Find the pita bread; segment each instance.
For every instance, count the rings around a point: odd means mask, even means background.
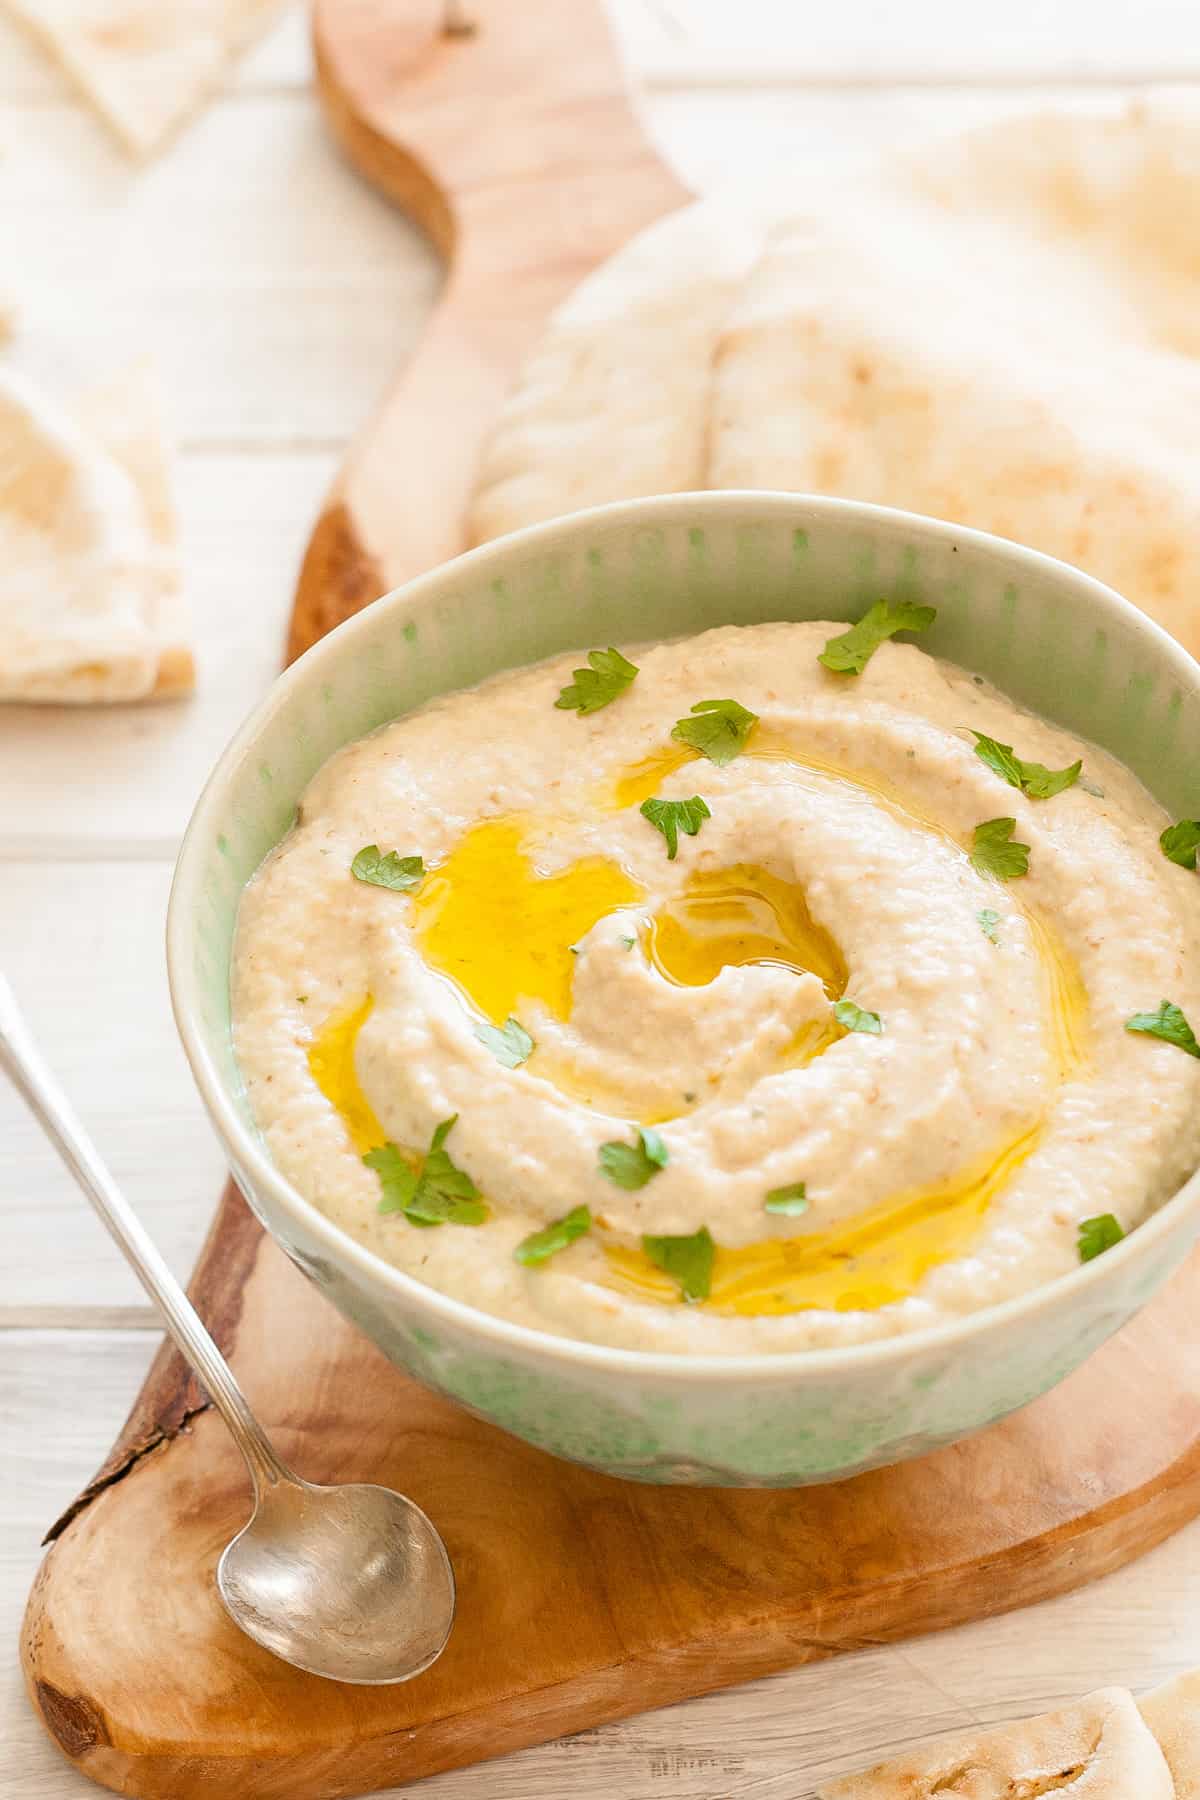
[[[577,289],[553,317],[537,350],[529,357],[484,449],[469,521],[469,535],[474,543],[526,524],[606,501],[705,485],[706,445],[712,358],[721,325],[764,240],[766,214],[708,201],[687,207],[648,229]]]
[[[1200,1800],[1200,1668],[1186,1673],[1170,1681],[1142,1698],[1139,1703],[1142,1715],[1162,1748],[1175,1785],[1176,1800]]]
[[[0,0],[9,13],[43,43],[126,146],[140,156],[159,147],[220,84],[233,58],[265,29],[282,8],[283,0]]]
[[[1102,1689],[1059,1711],[972,1734],[966,1734],[918,1750],[861,1775],[835,1781],[818,1789],[820,1800],[953,1800],[1038,1800],[1041,1796],[1063,1794],[1074,1800],[1173,1800],[1174,1790],[1165,1758],[1127,1690],[1119,1688]]]
[[[504,444],[507,484],[482,496],[473,520],[480,536],[542,518],[550,496],[576,505],[658,488],[755,487],[838,494],[912,509],[1009,536],[1082,566],[1134,600],[1194,649],[1200,650],[1200,234],[1200,124],[1136,112],[1117,117],[1059,116],[1008,121],[843,175],[774,230],[715,334],[690,322],[690,281],[660,275],[652,311],[634,282],[626,282],[627,316],[593,325],[611,333],[604,348],[575,333],[574,358],[628,360],[651,405],[673,405],[677,390],[688,393],[687,442],[665,447],[679,422],[663,418],[657,456],[620,456],[633,402],[613,406],[614,378],[590,398],[608,411],[569,431],[526,377],[483,462],[486,481]],[[682,365],[708,342],[712,345],[712,380]],[[641,365],[657,351],[670,377],[642,383]],[[546,341],[560,344],[565,334],[561,313]],[[560,468],[542,476],[550,452]]]
[[[10,373],[0,374],[0,699],[70,703],[128,701],[186,693],[194,684],[193,654],[186,640],[173,516],[152,379],[144,365],[86,400],[77,419],[56,409],[37,389]]]

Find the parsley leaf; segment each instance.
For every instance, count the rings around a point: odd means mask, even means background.
[[[391,1141],[363,1156],[364,1164],[379,1174],[384,1193],[378,1210],[385,1214],[401,1211],[412,1224],[428,1227],[448,1222],[464,1225],[480,1225],[489,1214],[470,1175],[455,1166],[443,1144],[457,1120],[457,1114],[438,1124],[420,1168],[415,1170]]]
[[[1192,1056],[1200,1058],[1200,1047],[1185,1016],[1180,1008],[1163,998],[1156,1012],[1137,1013],[1125,1023],[1126,1031],[1154,1036],[1179,1047]]]
[[[1000,941],[997,928],[1000,922],[1001,915],[993,909],[985,908],[976,913],[977,920],[984,935],[994,944],[998,945]]]
[[[415,888],[426,872],[420,855],[400,856],[395,850],[382,854],[377,845],[372,844],[360,849],[351,863],[351,873],[358,881],[402,892]]]
[[[514,1069],[522,1065],[532,1053],[535,1047],[535,1041],[514,1016],[510,1016],[503,1027],[498,1028],[490,1023],[474,1025],[474,1035],[488,1049],[503,1066]]]
[[[1078,1228],[1078,1250],[1080,1261],[1086,1263],[1111,1248],[1126,1235],[1115,1215],[1108,1213],[1080,1221]]]
[[[1013,748],[976,731],[971,731],[976,740],[975,752],[988,766],[1010,785],[1037,799],[1050,798],[1072,786],[1079,778],[1082,768],[1081,760],[1059,771],[1051,771],[1040,763],[1024,761],[1014,755]]]
[[[364,1164],[379,1174],[383,1193],[378,1209],[382,1214],[406,1210],[418,1184],[419,1171],[411,1165],[391,1141],[372,1150],[363,1157]]]
[[[658,1132],[648,1127],[639,1129],[636,1143],[631,1145],[618,1141],[605,1142],[599,1149],[599,1170],[617,1186],[627,1191],[640,1189],[667,1164],[669,1157],[667,1148]]]
[[[687,1303],[704,1300],[710,1295],[715,1246],[707,1227],[701,1227],[696,1233],[688,1235],[646,1235],[641,1239],[646,1256],[679,1283],[682,1299]]]
[[[1200,821],[1184,819],[1165,829],[1160,836],[1160,847],[1167,858],[1180,866],[1194,870],[1197,866],[1197,848],[1200,844]]]
[[[727,765],[741,753],[759,716],[731,699],[714,699],[695,703],[691,709],[692,716],[678,720],[670,734],[672,739],[688,745],[719,766]]]
[[[1082,768],[1082,761],[1077,759],[1075,763],[1061,770],[1053,771],[1036,762],[1021,762],[1022,786],[1025,793],[1033,799],[1049,799],[1071,787],[1079,778]]]
[[[667,844],[668,860],[674,860],[677,854],[679,830],[692,837],[697,834],[704,819],[711,817],[710,809],[702,798],[694,796],[686,800],[665,800],[653,797],[643,802],[640,808],[642,815],[663,834]]]
[[[563,687],[555,703],[556,708],[576,711],[581,715],[592,713],[608,705],[629,687],[639,672],[638,668],[612,646],[607,650],[593,650],[586,653],[589,667],[574,669],[574,683]]]
[[[806,1185],[802,1180],[768,1191],[764,1200],[764,1210],[769,1213],[789,1217],[799,1217],[809,1210],[810,1203],[806,1196]]]
[[[832,672],[855,675],[860,674],[879,645],[902,630],[919,631],[926,629],[936,618],[936,608],[903,601],[893,604],[883,598],[875,603],[861,619],[846,632],[828,640],[818,660]]]
[[[1017,823],[1014,818],[1004,817],[984,822],[975,828],[970,860],[978,872],[1001,879],[1009,879],[1027,874],[1029,863],[1029,845],[1011,840]]]
[[[539,1265],[587,1233],[591,1229],[592,1215],[587,1205],[580,1205],[549,1225],[525,1237],[513,1250],[515,1261],[526,1266]]]
[[[883,1026],[879,1015],[863,1009],[851,1000],[842,1000],[835,1003],[833,1009],[835,1020],[849,1032],[860,1032],[875,1035],[883,1035]]]

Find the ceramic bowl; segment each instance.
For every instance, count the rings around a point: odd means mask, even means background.
[[[476,1311],[373,1257],[302,1198],[273,1164],[250,1116],[230,1045],[229,960],[239,893],[265,854],[286,832],[305,784],[333,751],[432,697],[564,650],[669,637],[732,622],[855,617],[880,596],[921,598],[939,609],[923,646],[986,677],[1013,698],[1123,759],[1173,816],[1194,812],[1200,752],[1200,668],[1176,643],[1116,594],[1074,569],[1003,540],[869,505],[775,494],[722,492],[621,503],[526,530],[466,555],[380,600],[313,648],[280,679],[225,752],[197,805],[178,862],[167,925],[170,978],[178,1025],[198,1085],[248,1202],[289,1256],[399,1365],[423,1382],[535,1445],[615,1475],[659,1483],[792,1486],[830,1480],[931,1450],[995,1421],[1055,1385],[1144,1304],[1178,1264],[1200,1230],[1200,1177],[1110,1252],[1037,1291],[936,1330],[865,1345],[764,1357],[691,1357],[612,1349],[553,1337]]]

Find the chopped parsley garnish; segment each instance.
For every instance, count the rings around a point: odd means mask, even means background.
[[[489,1213],[471,1177],[454,1164],[443,1144],[457,1121],[457,1113],[437,1126],[421,1166],[414,1168],[391,1141],[367,1153],[362,1161],[379,1175],[384,1194],[378,1210],[385,1215],[401,1211],[414,1226],[435,1226],[448,1222],[463,1225],[482,1225]]]
[[[421,855],[400,856],[395,850],[383,854],[377,845],[372,844],[360,849],[351,863],[351,873],[358,881],[398,891],[408,891],[416,887],[426,872]]]
[[[1078,1250],[1080,1261],[1086,1263],[1108,1250],[1123,1239],[1125,1232],[1116,1217],[1111,1212],[1081,1221],[1078,1227]]]
[[[882,599],[872,605],[866,614],[846,632],[828,640],[818,660],[834,673],[857,675],[861,673],[877,648],[901,630],[921,631],[933,624],[937,609],[904,601],[892,603]]]
[[[648,1127],[639,1128],[635,1143],[631,1145],[618,1141],[605,1142],[599,1148],[599,1167],[601,1172],[618,1187],[628,1191],[640,1189],[667,1164],[669,1157],[667,1148],[658,1132]]]
[[[806,1196],[806,1184],[801,1181],[785,1185],[768,1191],[764,1200],[764,1210],[772,1214],[790,1217],[799,1217],[809,1210],[810,1203]]]
[[[692,716],[678,720],[670,734],[672,738],[693,748],[718,766],[724,766],[736,758],[744,747],[759,716],[732,699],[713,699],[695,703],[691,709]]]
[[[1015,818],[1003,817],[984,822],[975,828],[970,860],[979,873],[1006,880],[1027,874],[1029,863],[1029,845],[1011,839],[1016,826]]]
[[[849,1032],[859,1032],[882,1036],[883,1028],[880,1016],[876,1013],[865,1010],[852,1001],[844,999],[835,1003],[833,1009],[835,1020]]]
[[[1200,821],[1183,819],[1165,829],[1160,836],[1160,846],[1167,859],[1181,866],[1193,870],[1197,867],[1197,848],[1200,844]]]
[[[515,1247],[513,1254],[516,1261],[525,1266],[539,1265],[589,1232],[592,1222],[591,1210],[585,1205],[579,1205],[561,1218],[527,1236]]]
[[[642,1239],[643,1248],[649,1259],[678,1283],[683,1301],[690,1303],[707,1299],[710,1293],[715,1246],[707,1227],[702,1227],[691,1235],[645,1235]]]
[[[1126,1022],[1125,1029],[1131,1032],[1150,1035],[1177,1046],[1192,1056],[1200,1058],[1200,1047],[1181,1008],[1163,998],[1156,1012],[1137,1013]]]
[[[634,949],[637,940],[635,936],[623,934],[619,940],[626,949]]]
[[[984,935],[994,944],[998,945],[1000,941],[998,931],[1001,915],[993,909],[985,908],[976,913],[977,920]]]
[[[703,820],[712,817],[705,801],[698,795],[686,800],[665,800],[653,797],[643,802],[640,808],[642,815],[666,838],[668,861],[677,858],[678,834],[682,830],[688,837],[697,835]]]
[[[498,1028],[489,1023],[477,1024],[474,1028],[474,1035],[488,1049],[503,1066],[514,1069],[522,1065],[532,1053],[535,1047],[535,1041],[514,1016],[510,1016],[503,1027]]]
[[[586,653],[589,667],[574,669],[574,682],[563,687],[555,703],[556,708],[576,711],[581,715],[592,713],[608,705],[629,687],[639,672],[638,668],[613,647],[603,650],[593,650]]]
[[[1064,791],[1078,781],[1082,768],[1081,759],[1063,770],[1051,771],[1040,763],[1023,761],[1014,754],[1013,747],[973,730],[976,741],[975,752],[994,772],[1011,785],[1035,799],[1048,799]]]

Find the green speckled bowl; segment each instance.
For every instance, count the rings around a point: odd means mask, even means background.
[[[994,1421],[1056,1384],[1147,1301],[1182,1258],[1200,1229],[1199,1178],[1112,1251],[1045,1288],[947,1327],[870,1345],[757,1358],[685,1357],[610,1349],[551,1337],[475,1311],[374,1258],[301,1198],[272,1164],[250,1116],[231,1050],[228,971],[238,895],[262,858],[286,831],[303,788],[332,751],[434,696],[566,649],[675,636],[730,622],[855,617],[880,595],[920,597],[939,608],[926,647],[987,677],[1011,696],[1124,759],[1173,815],[1194,812],[1200,763],[1200,667],[1130,604],[1076,570],[1012,544],[894,511],[834,500],[727,491],[619,504],[518,533],[465,556],[386,597],[329,636],[283,676],[222,757],[195,810],[178,863],[168,919],[168,954],[175,1014],[196,1079],[246,1198],[285,1251],[395,1362],[429,1385],[542,1448],[620,1476],[661,1483],[791,1486],[830,1480],[931,1450]]]

